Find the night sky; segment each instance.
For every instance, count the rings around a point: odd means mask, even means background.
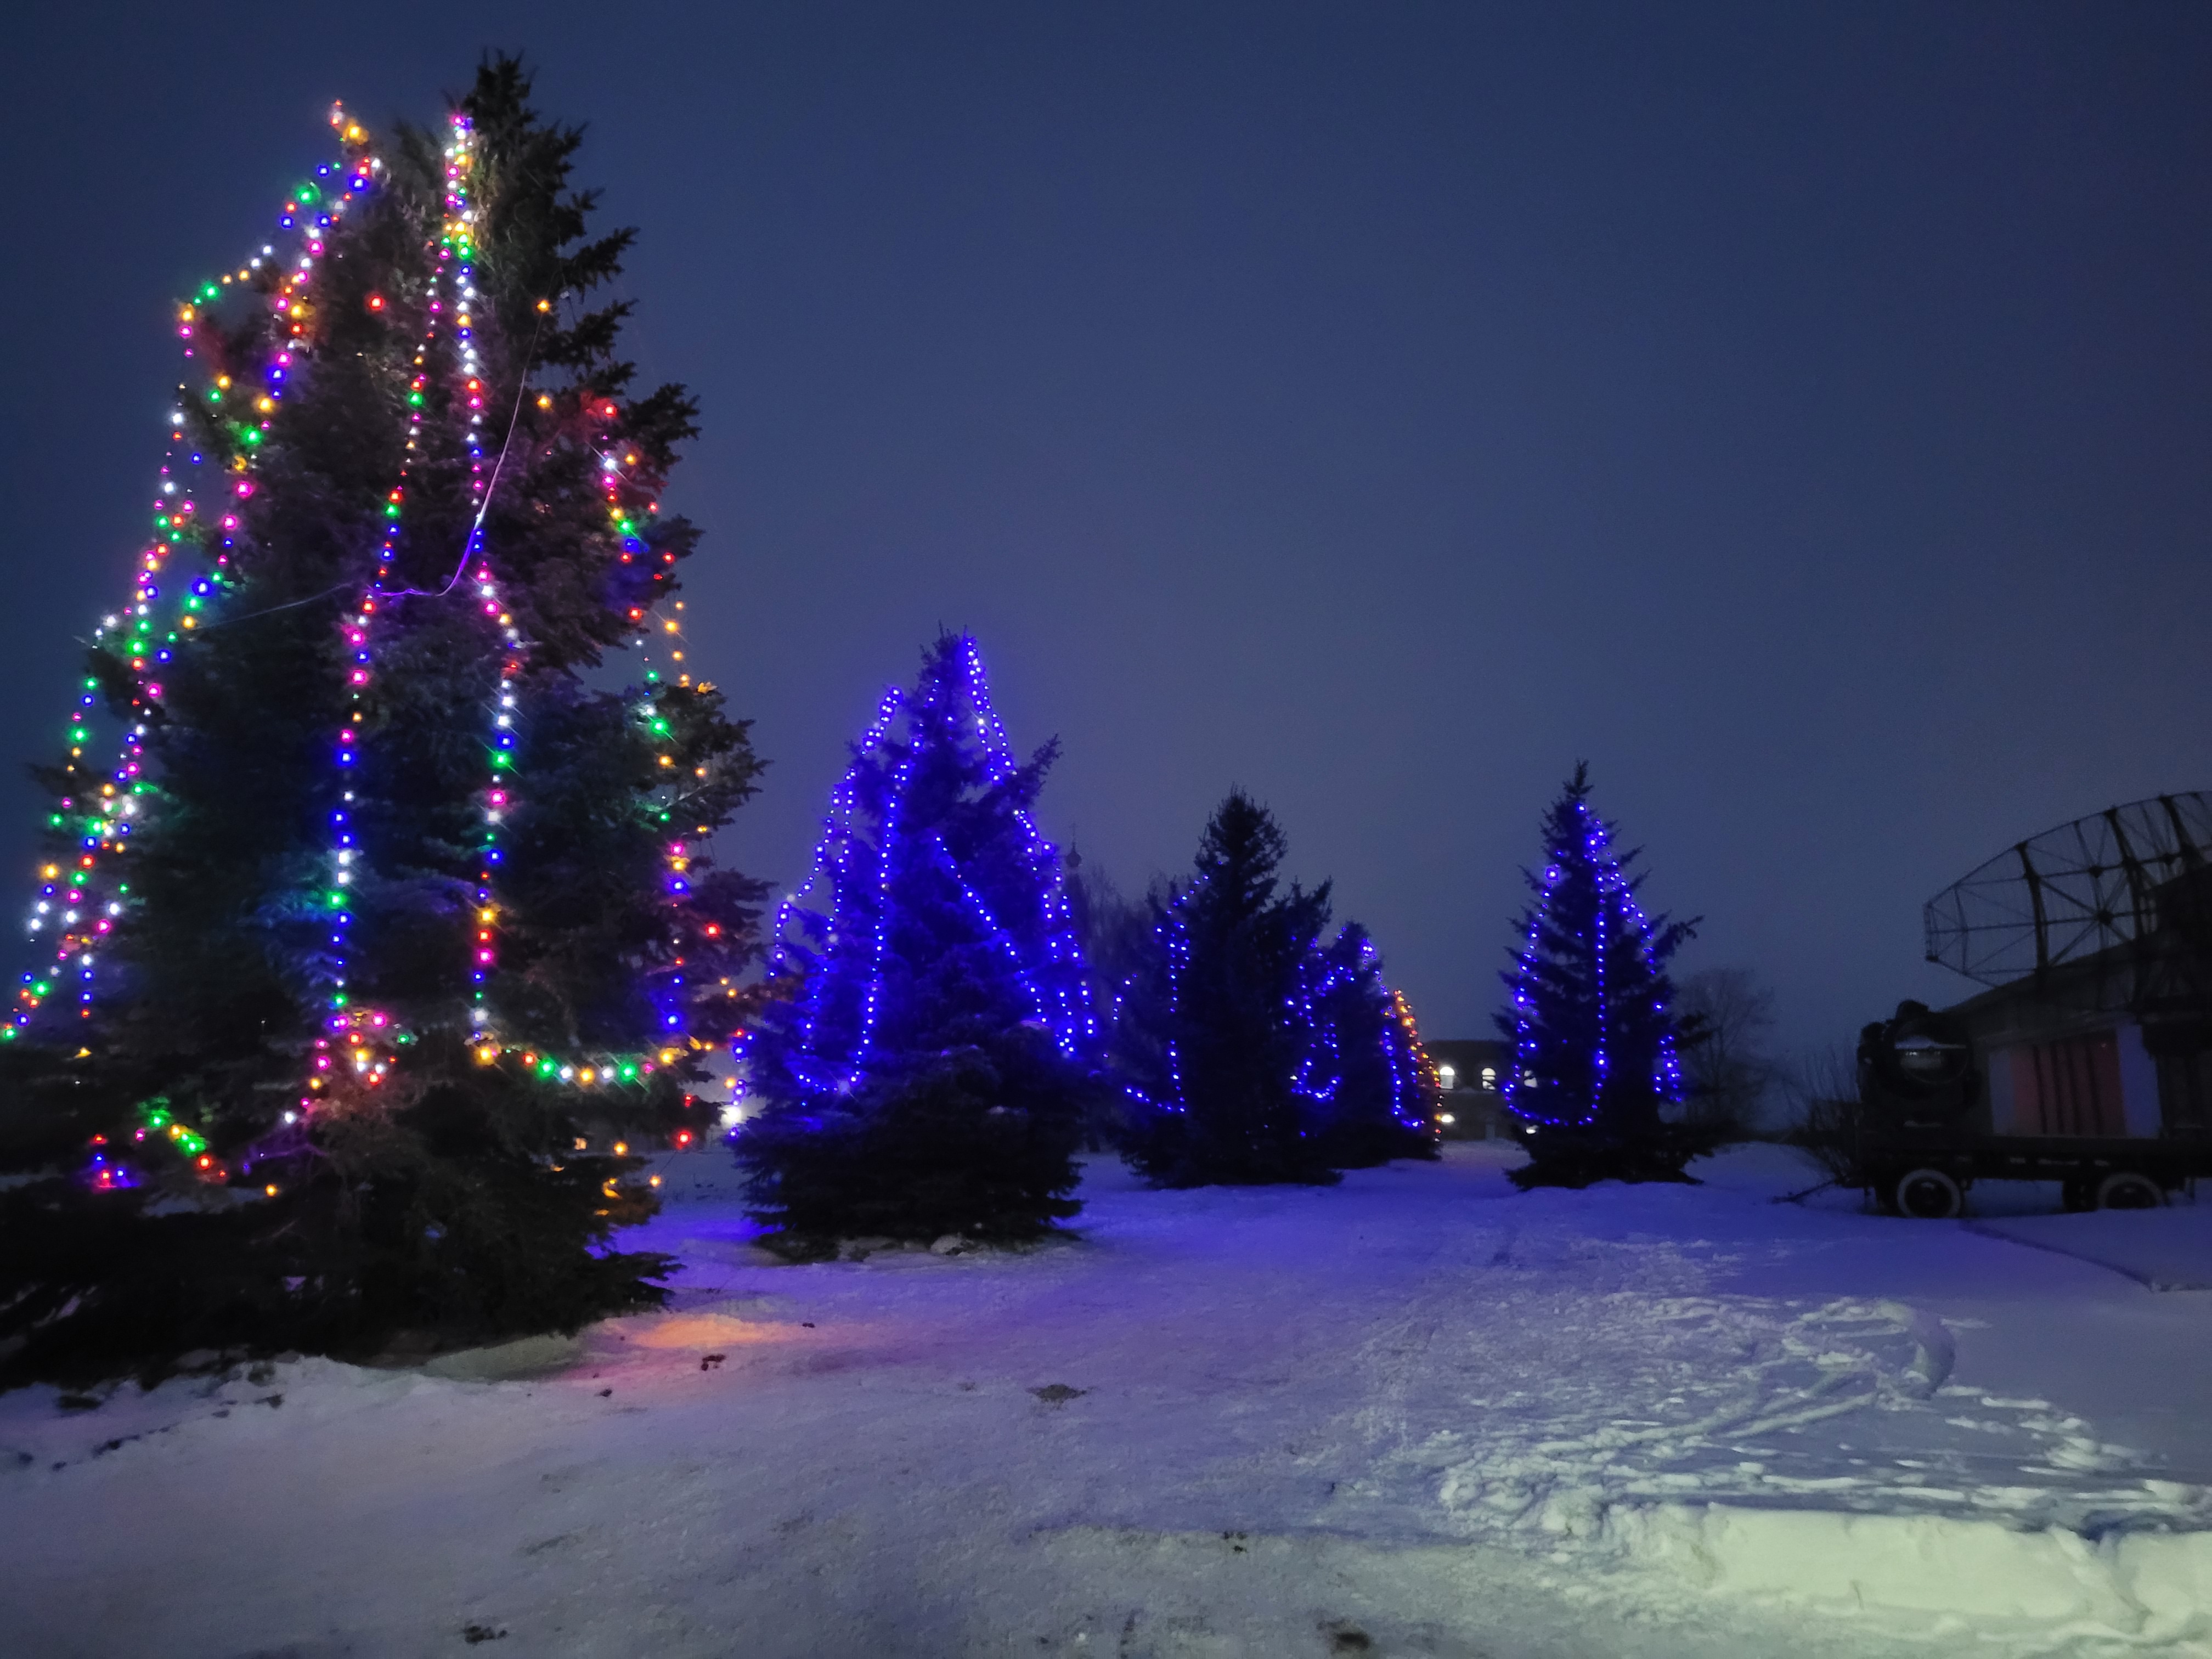
[[[1540,810],[1578,757],[1592,763],[1598,806],[1648,852],[1650,905],[1706,919],[1678,966],[1745,965],[1774,988],[1786,1047],[1842,1042],[1906,994],[1948,1001],[1973,988],[1921,963],[1920,903],[2009,842],[2118,800],[2211,785],[2212,8],[2178,5],[1520,6],[415,5],[84,6],[11,23],[0,110],[10,204],[4,454],[9,574],[0,686],[13,763],[56,752],[82,637],[125,594],[178,374],[169,302],[267,238],[283,191],[327,154],[331,99],[373,124],[437,118],[486,46],[526,51],[544,112],[590,126],[580,174],[641,237],[625,283],[643,376],[693,386],[705,427],[669,496],[708,537],[686,577],[695,668],[725,688],[774,767],[722,847],[739,866],[787,884],[801,874],[847,742],[941,623],[979,634],[1015,742],[1064,741],[1042,817],[1128,889],[1187,865],[1208,809],[1237,782],[1275,808],[1302,878],[1335,878],[1340,913],[1370,923],[1431,1036],[1486,1036]],[[0,869],[30,876],[34,793],[0,788]]]

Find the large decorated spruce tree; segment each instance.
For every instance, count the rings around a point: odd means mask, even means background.
[[[32,927],[41,959],[24,978],[0,1063],[0,1364],[13,1378],[159,1370],[181,1351],[303,1348],[352,1354],[558,1328],[655,1299],[665,1259],[613,1249],[614,1228],[651,1209],[638,1154],[701,1134],[698,1053],[726,1043],[736,1024],[733,982],[756,947],[757,886],[712,864],[701,844],[751,792],[757,763],[711,686],[635,665],[623,690],[608,654],[659,630],[696,532],[658,500],[695,411],[678,386],[639,393],[616,348],[627,304],[597,303],[631,236],[587,233],[592,198],[568,183],[580,135],[536,116],[520,65],[488,61],[440,131],[403,129],[385,144],[338,113],[336,155],[284,201],[270,241],[179,307],[185,368],[135,589],[94,641],[62,760],[40,773],[54,799]]]
[[[856,1237],[928,1242],[950,1235],[999,1241],[1033,1237],[1076,1212],[1073,1156],[1096,1067],[1097,1021],[1058,851],[1042,836],[1030,813],[1057,745],[1018,761],[993,710],[984,665],[973,638],[946,634],[927,651],[915,689],[888,692],[833,798],[809,888],[781,913],[763,1004],[741,1046],[747,1115],[734,1144],[774,1247],[797,1257],[818,1255]]]
[[[1597,1179],[1679,1179],[1686,1160],[1701,1146],[1697,1136],[1662,1119],[1662,1109],[1680,1102],[1684,1092],[1677,1048],[1683,1030],[1672,1011],[1668,963],[1696,924],[1647,916],[1635,897],[1643,878],[1631,871],[1637,854],[1616,854],[1611,829],[1590,809],[1587,766],[1580,763],[1543,820],[1544,863],[1526,875],[1534,898],[1522,919],[1523,943],[1505,981],[1510,1000],[1496,1023],[1516,1051],[1502,1091],[1508,1109],[1528,1125],[1532,1162],[1513,1174],[1521,1184],[1586,1185]]]

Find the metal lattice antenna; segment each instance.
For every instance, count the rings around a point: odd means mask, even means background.
[[[2041,994],[2075,1005],[2148,1018],[2204,1018],[2212,1013],[2212,792],[2159,796],[2107,809],[2027,839],[1987,861],[1928,902],[1923,912],[1928,958],[1990,987],[2033,981]]]

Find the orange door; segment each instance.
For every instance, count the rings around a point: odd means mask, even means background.
[[[2116,1033],[2107,1030],[2014,1050],[2014,1106],[2020,1133],[2080,1136],[2123,1136],[2125,1131]]]

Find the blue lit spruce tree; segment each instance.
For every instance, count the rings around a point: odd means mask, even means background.
[[[1366,1168],[1402,1158],[1432,1159],[1438,1156],[1436,1116],[1440,1097],[1440,1081],[1422,1045],[1410,1004],[1383,979],[1382,960],[1367,930],[1358,922],[1346,922],[1331,944],[1309,951],[1302,1000],[1307,1048],[1294,1079],[1294,1091],[1310,1103],[1307,1111],[1322,1156],[1335,1169]]]
[[[1096,1022],[1058,854],[1030,817],[1057,743],[1018,762],[992,709],[984,666],[972,637],[945,635],[927,653],[915,688],[887,693],[833,799],[807,896],[821,908],[790,901],[781,915],[763,1000],[740,1045],[746,1099],[757,1106],[734,1137],[757,1218],[771,1225],[770,1247],[799,1259],[819,1256],[853,1239],[1015,1241],[1038,1237],[1077,1212],[1073,1156],[1095,1076]]]
[[[1615,855],[1609,827],[1589,808],[1587,765],[1580,764],[1543,821],[1544,864],[1526,874],[1534,898],[1522,920],[1525,942],[1504,981],[1510,996],[1496,1024],[1516,1049],[1503,1089],[1506,1107],[1530,1127],[1531,1162],[1512,1173],[1516,1184],[1582,1187],[1601,1180],[1684,1180],[1683,1166],[1708,1139],[1663,1117],[1664,1109],[1680,1102],[1684,1090],[1676,1052],[1686,1033],[1672,1012],[1667,964],[1696,924],[1645,916],[1635,897],[1643,877],[1629,872],[1638,854]]]
[[[33,936],[43,955],[1,1036],[0,1381],[159,1373],[185,1351],[374,1352],[558,1328],[659,1299],[666,1258],[614,1249],[615,1230],[653,1208],[636,1153],[699,1134],[700,1049],[727,1042],[757,933],[758,884],[712,866],[698,846],[750,793],[757,763],[710,686],[646,674],[625,692],[593,689],[608,651],[639,642],[697,534],[656,501],[695,413],[681,387],[637,394],[616,346],[626,305],[588,302],[619,271],[630,233],[586,236],[591,198],[568,186],[579,134],[537,118],[519,64],[488,61],[441,133],[402,129],[387,147],[338,116],[338,155],[286,201],[273,241],[179,307],[185,368],[135,594],[94,642],[64,761],[39,774],[55,796]]]
[[[1307,995],[1317,981],[1311,959],[1330,913],[1329,887],[1279,890],[1278,872],[1286,844],[1270,812],[1236,789],[1219,805],[1204,832],[1192,880],[1152,900],[1153,949],[1124,987],[1115,1042],[1116,1065],[1130,1103],[1125,1155],[1133,1166],[1161,1186],[1326,1182],[1339,1178],[1319,1129],[1317,1103],[1309,1091],[1313,1024]]]

